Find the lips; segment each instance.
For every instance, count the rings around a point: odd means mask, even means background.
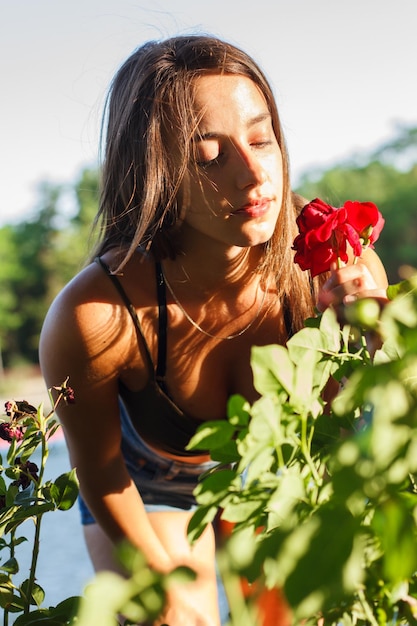
[[[270,198],[261,198],[261,199],[250,202],[241,207],[237,210],[232,213],[235,215],[244,215],[248,217],[253,218],[261,217],[269,210],[271,202]]]

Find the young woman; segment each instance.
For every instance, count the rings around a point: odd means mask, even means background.
[[[294,265],[291,247],[296,233],[295,219],[301,204],[290,189],[287,153],[275,101],[264,75],[251,58],[237,48],[212,37],[188,36],[147,44],[135,51],[119,70],[111,86],[107,109],[100,217],[100,241],[93,260],[56,298],[45,321],[40,344],[41,367],[48,387],[68,377],[77,403],[59,408],[72,463],[80,479],[82,515],[88,549],[96,569],[110,568],[112,545],[125,537],[144,552],[150,567],[164,572],[185,563],[197,571],[197,581],[171,591],[163,614],[153,623],[174,626],[218,626],[226,620],[216,579],[214,533],[210,528],[192,549],[185,534],[194,504],[192,493],[199,475],[212,464],[206,453],[187,452],[186,445],[201,422],[225,418],[228,396],[238,392],[251,401],[256,400],[249,357],[253,345],[282,344],[313,313],[317,295],[307,274]],[[325,305],[341,303],[345,297],[367,295],[384,296],[387,276],[373,251],[367,251],[359,263],[334,271],[325,287]]]

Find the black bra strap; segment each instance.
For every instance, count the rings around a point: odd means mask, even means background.
[[[154,366],[150,352],[142,330],[141,325],[134,307],[130,301],[119,280],[115,274],[112,274],[110,269],[106,263],[99,257],[96,257],[95,260],[104,270],[113,283],[127,308],[130,315],[139,334],[142,339],[148,363],[149,371],[152,376],[154,376]]]
[[[155,265],[156,272],[158,309],[159,313],[158,322],[158,352],[156,374],[157,381],[161,387],[165,390],[166,359],[167,357],[167,315],[166,288],[161,263],[157,261]]]
[[[287,340],[291,338],[294,334],[292,322],[292,318],[290,308],[289,302],[287,297],[284,298],[283,308],[284,322],[286,331],[287,339]]]

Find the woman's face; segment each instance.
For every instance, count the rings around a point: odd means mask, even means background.
[[[272,122],[265,99],[256,85],[244,76],[212,74],[195,79],[195,94],[196,110],[201,120],[193,138],[195,162],[191,163],[180,192],[184,218],[182,229],[185,246],[189,237],[202,244],[215,242],[226,247],[247,247],[264,243],[271,239],[282,204],[283,181],[281,151],[272,127]]]

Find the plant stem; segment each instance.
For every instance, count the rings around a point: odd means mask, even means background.
[[[25,607],[24,613],[28,615],[30,608],[33,589],[35,582],[36,571],[40,546],[40,533],[43,514],[35,515],[35,531],[33,543],[32,557],[28,582],[27,593],[27,603]],[[39,471],[39,476],[37,482],[36,494],[38,500],[41,496],[41,487],[46,463],[48,455],[48,448],[46,439],[48,418],[41,417],[40,424],[40,431],[42,436],[41,453],[41,461]]]
[[[360,343],[363,351],[364,361],[367,365],[368,365],[372,364],[372,360],[369,351],[365,336],[363,332],[361,332],[361,336]]]
[[[315,466],[310,454],[310,446],[308,441],[307,430],[307,425],[308,417],[305,415],[301,415],[301,450],[305,458],[310,469],[312,475],[317,485],[321,485],[322,481]],[[311,437],[310,440],[311,443]]]
[[[366,616],[369,622],[372,626],[379,626],[378,621],[376,620],[374,615],[362,589],[359,589],[357,593],[358,593],[358,597],[361,604],[364,610]]]
[[[26,604],[24,612],[25,614],[29,614],[31,602],[33,589],[35,581],[36,570],[39,552],[40,542],[40,534],[42,515],[35,516],[35,531],[33,547],[31,564],[26,597]]]

